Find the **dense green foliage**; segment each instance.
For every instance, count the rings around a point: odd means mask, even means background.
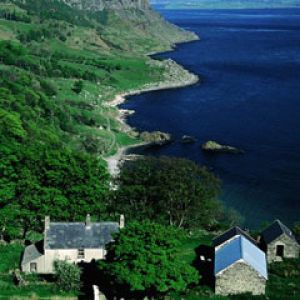
[[[132,223],[115,235],[114,242],[108,246],[107,261],[100,264],[100,267],[118,284],[123,285],[133,291],[141,291],[148,295],[153,295],[164,294],[170,291],[183,291],[191,284],[197,283],[199,278],[197,272],[194,268],[182,261],[178,255],[177,250],[184,233],[173,227],[167,227],[150,222],[143,222],[141,223]]]
[[[283,294],[287,300],[291,299],[295,300],[300,298],[300,258],[296,259],[287,259],[282,262],[275,263],[270,266],[269,271],[270,275],[269,282],[267,286],[267,295],[272,299],[277,300],[281,299]]]
[[[0,209],[1,236],[8,239],[24,237],[29,230],[41,230],[41,222],[45,214],[49,214],[58,219],[69,220],[79,219],[92,210],[99,216],[104,210],[106,192],[108,188],[108,176],[103,164],[95,157],[84,153],[75,151],[65,145],[60,141],[66,124],[65,115],[60,106],[50,99],[48,95],[55,94],[55,89],[46,80],[40,81],[36,77],[17,71],[3,70],[0,82],[0,129],[1,135],[0,158],[0,173],[4,175],[0,179],[1,211]]]
[[[145,219],[154,220],[179,227],[202,227],[209,228],[215,224],[220,210],[220,203],[216,200],[220,190],[220,181],[210,172],[205,168],[199,166],[189,160],[164,157],[158,158],[148,157],[125,163],[122,167],[120,174],[116,181],[118,187],[114,201],[113,206],[124,213],[131,218],[140,220]]]
[[[72,263],[69,263],[65,261],[56,261],[54,264],[56,283],[59,289],[65,292],[79,292],[81,284],[80,279],[81,275],[81,271],[80,267]]]
[[[71,8],[60,1],[17,1],[1,1],[0,6],[0,132],[1,136],[0,157],[0,237],[8,241],[21,238],[27,238],[29,233],[33,231],[42,232],[42,221],[45,214],[50,215],[53,220],[82,220],[87,213],[92,213],[96,219],[107,218],[108,175],[101,155],[112,153],[121,145],[135,143],[136,139],[123,132],[122,126],[116,119],[116,109],[106,106],[105,101],[112,99],[119,92],[137,88],[147,83],[160,80],[163,70],[150,64],[148,59],[143,56],[131,53],[133,46],[128,47],[123,36],[112,37],[112,33],[125,21],[111,11],[92,13]],[[135,26],[126,20],[126,34],[134,36]],[[151,46],[149,42],[134,48],[143,53],[150,50],[143,45]],[[145,39],[153,42],[153,46],[159,44],[155,37],[145,35]],[[143,40],[141,33],[138,38]],[[133,43],[129,37],[128,43]]]

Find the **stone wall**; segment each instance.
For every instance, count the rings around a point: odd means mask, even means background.
[[[287,258],[298,258],[299,256],[299,245],[294,241],[290,238],[284,234],[283,234],[275,240],[266,246],[266,249],[267,259],[269,263],[282,260],[282,258],[278,256],[276,256],[276,252],[277,246],[284,246],[284,257]]]
[[[216,295],[221,295],[240,294],[249,292],[254,295],[258,295],[265,294],[265,290],[266,282],[265,278],[260,276],[255,270],[244,262],[240,261],[231,266],[227,269],[221,273],[216,276],[215,291]]]

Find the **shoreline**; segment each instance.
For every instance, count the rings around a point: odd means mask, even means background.
[[[127,116],[131,115],[135,113],[135,111],[123,109],[117,107],[127,101],[127,97],[132,96],[143,94],[149,92],[182,88],[194,85],[200,82],[200,78],[198,75],[194,74],[175,62],[174,60],[168,59],[163,62],[154,61],[161,64],[162,62],[166,67],[170,67],[169,72],[172,68],[176,69],[176,75],[182,75],[175,78],[173,77],[174,73],[170,72],[169,73],[170,78],[160,82],[153,83],[147,84],[140,88],[118,94],[111,101],[107,101],[106,104],[111,107],[116,107],[118,110],[118,116],[115,118],[119,121],[123,128],[123,132],[127,133],[129,132],[133,132],[133,128],[126,123]],[[112,177],[116,177],[119,173],[119,164],[123,161],[127,159],[132,159],[137,156],[131,155],[126,155],[127,150],[137,147],[142,146],[147,144],[147,142],[142,142],[133,145],[120,147],[114,155],[104,158],[107,163],[108,172]]]

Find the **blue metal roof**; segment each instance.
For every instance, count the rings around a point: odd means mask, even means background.
[[[233,240],[223,247],[216,251],[215,256],[215,268],[214,273],[216,275],[225,270],[232,265],[238,261],[242,261],[250,266],[256,270],[260,275],[266,279],[268,278],[266,257],[264,252],[244,237],[240,236]]]

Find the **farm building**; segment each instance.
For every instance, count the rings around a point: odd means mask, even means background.
[[[79,223],[55,222],[51,222],[49,217],[45,218],[44,240],[27,247],[24,252],[21,264],[22,271],[26,273],[53,274],[54,272],[54,261],[61,260],[76,263],[84,262],[88,263],[94,260],[100,260],[105,258],[106,251],[105,249],[106,245],[112,241],[112,235],[125,225],[124,215],[120,217],[120,223],[114,222],[106,222],[92,223],[89,215],[88,215],[85,222]]]
[[[217,249],[216,248],[215,255],[214,271],[215,279],[215,293],[218,295],[226,295],[248,293],[255,295],[265,294],[265,290],[266,282],[268,278],[266,257],[264,252],[242,235],[240,235]]]
[[[299,245],[294,235],[291,230],[280,221],[276,220],[273,224],[266,228],[261,234],[261,241],[260,239],[261,248],[266,252],[268,261],[270,263],[277,261],[281,261],[284,258],[295,258],[299,257]]]

